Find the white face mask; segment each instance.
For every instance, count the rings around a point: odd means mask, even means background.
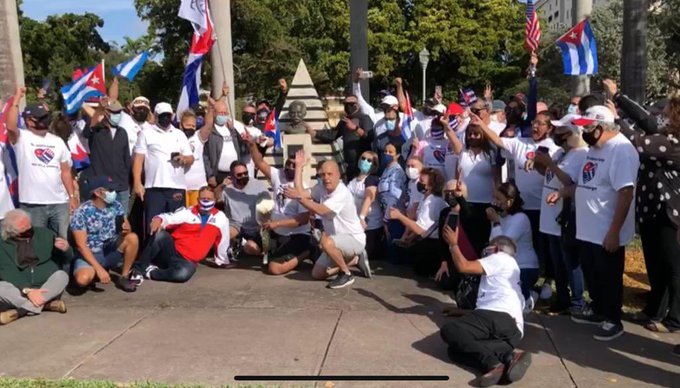
[[[406,173],[407,177],[411,180],[415,180],[419,179],[420,173],[420,171],[416,168],[412,167],[408,167],[406,171]]]

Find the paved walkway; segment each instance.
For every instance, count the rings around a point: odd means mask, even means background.
[[[440,312],[450,301],[446,295],[431,289],[431,283],[402,277],[404,270],[387,266],[377,270],[378,276],[370,280],[358,278],[352,288],[334,291],[324,288],[325,283],[311,280],[307,271],[282,277],[266,276],[254,269],[220,270],[202,267],[188,284],[179,285],[147,281],[135,294],[126,294],[109,285],[103,287],[104,291],[65,297],[70,311],[66,314],[46,313],[40,317],[25,318],[0,329],[0,376],[111,380],[120,382],[145,381],[215,385],[234,383],[234,375],[284,374],[289,375],[443,375],[451,377],[449,382],[334,382],[336,387],[462,387],[474,377],[472,373],[448,362],[445,347],[438,335],[438,327],[446,320]],[[671,344],[680,340],[672,335],[656,335],[628,323],[625,336],[608,343],[592,341],[590,327],[573,324],[565,317],[532,316],[528,319],[523,347],[533,353],[533,365],[518,386],[527,387],[680,386],[680,359],[671,354]],[[315,383],[296,383],[295,386],[311,386]]]

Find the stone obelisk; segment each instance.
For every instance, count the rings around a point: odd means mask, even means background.
[[[15,0],[0,0],[0,47],[3,47],[0,51],[0,99],[4,100],[14,94],[17,85],[24,86],[24,73],[19,31],[17,5]]]

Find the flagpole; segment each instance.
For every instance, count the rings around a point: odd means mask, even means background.
[[[230,0],[210,0],[210,7],[214,31],[217,39],[213,45],[211,53],[212,71],[212,81],[213,97],[218,98],[221,94],[222,85],[225,81],[230,88],[231,92],[227,98],[230,113],[234,115],[235,84],[234,84],[231,27],[231,19]]]

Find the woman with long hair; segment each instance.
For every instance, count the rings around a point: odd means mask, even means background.
[[[384,238],[383,223],[383,213],[377,200],[379,179],[376,173],[379,167],[379,163],[377,154],[371,151],[366,151],[360,156],[358,164],[359,175],[348,183],[347,187],[353,195],[356,207],[361,223],[365,230],[366,240],[366,252],[370,261],[379,260],[383,260],[383,242]]]
[[[395,209],[401,212],[405,211],[406,196],[406,175],[398,160],[399,160],[398,147],[391,143],[385,145],[380,167],[384,169],[380,177],[378,185],[378,196],[382,210],[384,214],[384,226],[388,259],[394,262],[400,262],[399,252],[393,241],[401,238],[404,233],[405,229],[402,223],[389,217],[391,209]]]

